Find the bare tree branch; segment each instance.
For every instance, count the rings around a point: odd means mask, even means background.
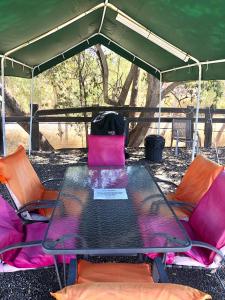
[[[172,83],[165,88],[162,92],[162,99],[172,91],[179,85],[183,83],[184,82],[174,82]]]
[[[137,69],[137,66],[133,64],[132,64],[129,72],[126,79],[121,91],[120,96],[119,94],[118,102],[120,106],[123,106],[125,103],[128,93],[134,77],[136,69]]]

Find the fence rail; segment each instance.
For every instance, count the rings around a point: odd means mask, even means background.
[[[154,117],[154,113],[158,113],[158,108],[132,107],[125,106],[123,107],[112,107],[104,106],[82,107],[59,109],[38,110],[38,105],[34,103],[33,108],[33,113],[34,111],[32,134],[33,134],[32,143],[32,150],[39,150],[39,123],[67,122],[82,123],[90,123],[93,117],[101,111],[115,111],[124,114],[127,118],[128,122],[147,123],[154,123],[158,122],[158,117]],[[225,113],[225,109],[204,108],[199,111],[200,115],[199,119],[199,123],[205,123],[204,132],[205,136],[204,143],[204,147],[211,147],[212,139],[212,123],[225,123]],[[173,118],[179,118],[191,120],[194,124],[196,110],[194,107],[190,106],[186,108],[161,108],[161,123],[172,123]],[[6,123],[28,123],[30,120],[29,116],[11,116],[6,118]],[[147,113],[143,116],[139,117],[133,117],[134,113]],[[89,114],[89,116],[70,116],[73,114]],[[224,115],[221,117],[213,117],[216,115]],[[145,115],[149,113],[149,117]],[[171,114],[171,116],[167,115]]]

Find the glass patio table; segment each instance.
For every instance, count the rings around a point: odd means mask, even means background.
[[[153,177],[147,166],[139,165],[133,165],[122,167],[97,167],[91,168],[86,165],[80,165],[69,167],[66,171],[59,195],[57,203],[50,220],[42,245],[45,252],[53,255],[66,254],[97,255],[129,255],[156,252],[183,252],[191,249],[191,243],[185,231],[175,215]]]

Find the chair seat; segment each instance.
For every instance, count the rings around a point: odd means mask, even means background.
[[[194,247],[192,247],[189,251],[185,252],[185,254],[194,259],[200,263],[206,266],[210,265],[213,261],[213,257],[211,255],[212,251],[204,248]],[[181,221],[183,225],[191,240],[197,241],[201,240],[199,236],[197,234],[191,227],[188,222],[182,221]]]
[[[43,240],[48,224],[46,223],[37,223],[27,224],[25,227],[22,222],[22,221],[11,206],[0,195],[0,233],[1,237],[0,242],[0,250],[6,247],[11,246],[14,244],[23,243],[28,243],[32,241],[39,241]],[[52,255],[45,254],[43,251],[41,246],[36,246],[31,248],[29,247],[20,248],[12,250],[5,252],[1,255],[1,259],[5,262],[4,263],[17,268],[31,268],[44,267],[49,266],[54,264]],[[60,234],[60,230],[62,230],[62,227],[60,223],[55,224],[55,235]],[[70,218],[72,224],[78,226],[78,220],[72,219]],[[70,259],[75,256],[66,256],[66,263],[69,263]],[[59,261],[63,261],[63,257],[59,257]],[[71,225],[67,220],[68,226]]]

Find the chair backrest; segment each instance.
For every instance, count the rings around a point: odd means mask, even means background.
[[[137,264],[129,263],[114,263],[110,262],[106,263],[94,263],[83,260],[80,260],[78,266],[78,275],[77,282],[78,284],[98,282],[145,282],[149,283],[153,282],[153,278],[151,276],[151,269],[149,265],[144,263]]]
[[[203,300],[208,300],[212,299],[210,295],[188,286],[166,283],[157,283],[126,281],[128,282],[95,282],[78,284],[70,285],[59,291],[50,294],[56,299],[61,300],[75,299],[78,300],[88,299],[109,300],[135,300],[140,299],[153,300],[157,299],[158,300]],[[117,275],[118,279],[120,276],[120,270],[118,270]],[[131,279],[132,273],[130,277]]]
[[[0,158],[0,179],[1,183],[6,184],[11,194],[17,208],[20,207],[28,202],[36,200],[40,200],[44,191],[44,188],[40,181],[27,156],[25,150],[23,146],[19,146],[16,151],[12,154],[5,157]]]
[[[218,175],[218,176],[208,191],[201,199],[199,203],[193,212],[189,221],[189,225],[193,228],[197,235],[202,241],[210,244],[219,249],[225,246],[225,170]]]
[[[174,193],[169,195],[169,198],[175,200],[187,202],[193,204],[197,204],[201,198],[209,189],[211,185],[220,173],[224,170],[223,166],[217,164],[201,155],[197,155],[193,162],[192,162],[184,175],[180,184]]]
[[[124,146],[125,136],[121,135],[122,136],[113,135],[115,136],[105,136],[93,135],[89,135],[88,138],[88,165],[91,166],[121,166],[125,165],[125,157]]]
[[[173,138],[177,138],[178,137],[183,139],[190,140],[192,139],[192,121],[190,120],[188,120],[176,118],[172,120],[172,136]]]

